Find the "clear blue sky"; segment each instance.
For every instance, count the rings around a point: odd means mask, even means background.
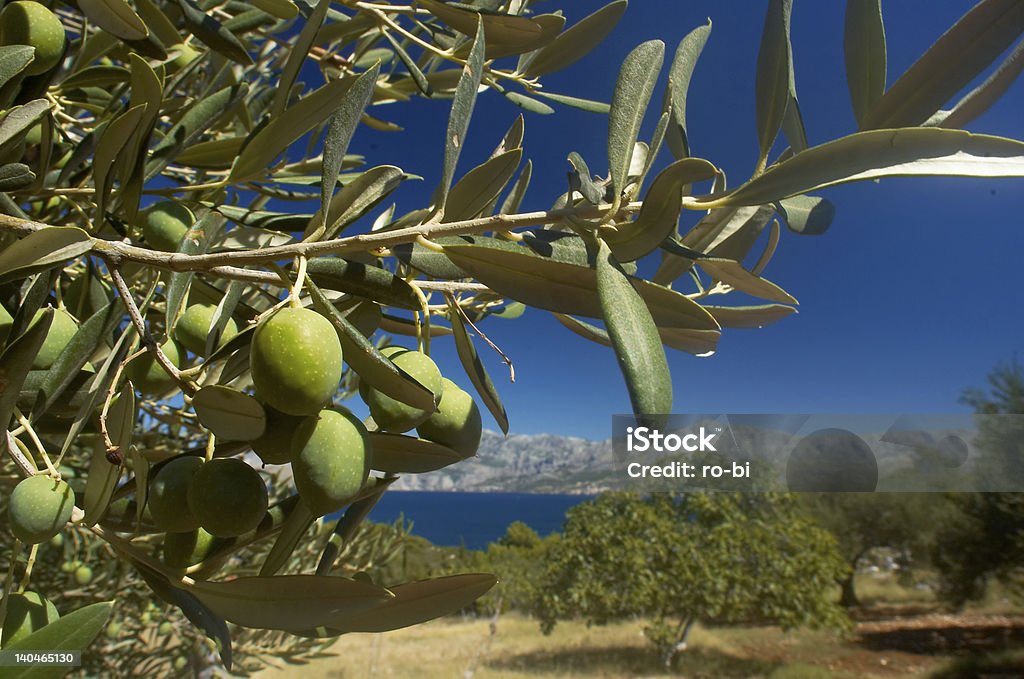
[[[779,251],[764,275],[801,300],[800,313],[761,330],[725,330],[716,355],[704,359],[670,350],[677,413],[738,413],[947,412],[965,409],[956,402],[963,388],[981,384],[995,363],[1012,358],[1024,345],[1020,227],[1024,180],[922,179],[894,179],[823,191],[837,206],[836,222],[824,237],[800,237],[784,231]],[[754,75],[765,2],[634,0],[618,29],[602,47],[569,70],[545,78],[549,90],[609,101],[618,67],[629,50],[643,40],[662,38],[670,56],[682,36],[711,17],[714,28],[690,88],[688,123],[693,153],[725,169],[733,186],[747,177],[755,164]],[[610,415],[629,411],[629,402],[612,351],[572,335],[545,312],[529,310],[519,321],[487,320],[482,327],[515,361],[517,380],[513,386],[496,355],[481,343],[479,347],[509,410],[513,433],[552,433],[602,439],[610,435]],[[796,1],[792,18],[797,88],[812,145],[854,131],[843,65],[843,2]],[[361,129],[350,149],[380,163],[392,163],[427,179],[396,194],[400,212],[422,206],[437,180],[448,102],[417,100],[410,104],[376,108],[374,114],[405,125],[406,133],[391,135]],[[525,148],[536,169],[524,209],[546,209],[565,186],[566,155],[579,150],[596,174],[606,174],[606,117],[560,107],[552,117],[527,114]],[[974,2],[903,0],[884,3],[889,36],[889,84]],[[494,92],[481,95],[459,174],[485,159],[519,111]],[[1024,138],[1024,83],[1017,82],[998,106],[969,127],[973,131]],[[469,389],[449,339],[433,344],[441,368]],[[591,0],[537,4],[539,9],[564,7],[571,24],[605,3]],[[740,296],[728,295],[721,303],[744,303]],[[700,216],[686,214],[684,227]],[[486,414],[485,426],[497,428]]]

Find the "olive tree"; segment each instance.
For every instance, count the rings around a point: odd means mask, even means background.
[[[767,494],[693,493],[677,498],[661,493],[646,499],[626,493],[606,495],[568,510],[562,538],[549,547],[547,573],[542,577],[535,609],[545,632],[550,632],[560,618],[583,617],[588,623],[603,624],[627,616],[644,615],[653,621],[644,630],[669,667],[678,652],[685,649],[688,634],[695,623],[731,623],[776,622],[787,628],[805,625],[843,628],[848,622],[842,610],[833,600],[833,585],[849,571],[833,538],[800,511],[792,496]]]
[[[477,352],[487,317],[530,307],[550,312],[573,331],[614,350],[637,416],[672,412],[672,391],[664,347],[708,355],[726,328],[766,326],[794,312],[794,298],[762,277],[785,227],[803,235],[823,232],[834,210],[817,192],[832,185],[899,175],[1024,175],[1024,143],[960,130],[1003,93],[1023,63],[1013,54],[963,100],[949,102],[1015,42],[1024,21],[1018,2],[981,1],[891,85],[887,77],[880,2],[850,0],[846,25],[847,80],[859,130],[822,144],[809,145],[795,92],[788,0],[769,0],[756,70],[757,165],[751,177],[733,186],[713,160],[693,157],[686,122],[689,80],[712,26],[703,24],[684,36],[668,62],[668,88],[653,97],[667,58],[662,41],[645,41],[625,57],[610,104],[543,88],[544,76],[570,66],[611,32],[628,5],[618,0],[569,25],[561,13],[540,13],[532,0],[373,2],[361,0],[261,0],[251,3],[184,0],[104,0],[56,5],[15,0],[0,11],[0,279],[2,470],[14,550],[0,614],[14,588],[30,587],[36,546],[61,532],[90,533],[207,631],[233,624],[317,637],[391,630],[460,609],[492,587],[495,577],[476,573],[405,585],[331,574],[339,552],[396,475],[429,472],[475,454],[483,406],[507,432],[508,416]],[[493,156],[470,170],[459,163],[477,96],[500,96],[534,116],[570,105],[608,115],[607,158],[569,156],[570,186],[535,209],[523,207],[531,175],[521,115],[492,133]],[[400,166],[347,153],[361,126],[395,131],[376,107],[414,104],[420,98],[452,100],[431,196],[423,204],[376,208],[410,177]],[[8,646],[85,645],[105,624],[109,603],[72,611]],[[316,564],[285,575],[282,569],[317,517],[342,513]],[[429,353],[435,342],[454,342],[475,397],[441,374]],[[233,577],[230,555],[255,540],[274,540],[256,575]],[[288,465],[290,496],[273,503],[249,450],[265,463]],[[89,456],[81,489],[67,483],[64,464],[76,444]],[[733,289],[762,298],[764,305],[742,306],[714,303]],[[372,416],[361,422],[343,404],[358,394]],[[135,522],[117,521],[113,506],[132,502]],[[651,138],[638,139],[645,117],[657,122]]]

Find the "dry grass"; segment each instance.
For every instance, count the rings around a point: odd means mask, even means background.
[[[942,663],[943,659],[875,653],[844,642],[829,633],[806,631],[787,634],[774,627],[696,629],[675,673],[667,673],[643,635],[643,622],[633,621],[589,628],[581,623],[561,623],[549,637],[541,634],[536,622],[517,615],[507,615],[498,620],[497,633],[489,643],[489,620],[445,620],[382,635],[353,634],[340,638],[332,649],[338,656],[303,667],[285,667],[260,673],[258,679],[281,679],[300,676],[304,679],[376,679],[380,678],[463,679],[481,653],[473,679],[560,679],[574,677],[605,679],[624,677],[664,678],[668,677],[770,679],[850,679],[854,677],[924,677]]]

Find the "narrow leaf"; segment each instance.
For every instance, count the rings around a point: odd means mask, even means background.
[[[13,78],[24,70],[34,60],[34,48],[26,45],[6,45],[0,47],[0,88]]]
[[[6,431],[15,409],[22,384],[28,375],[33,361],[43,343],[52,322],[54,311],[48,307],[40,316],[25,332],[12,341],[8,337],[8,343],[0,357],[0,383],[4,386],[0,392],[0,429]]]
[[[880,0],[847,0],[845,20],[844,46],[847,82],[855,118],[859,126],[863,127],[864,123],[885,93],[887,72],[887,55],[886,38]]]
[[[616,0],[591,14],[560,34],[551,42],[540,50],[530,59],[523,71],[526,76],[537,77],[558,71],[570,66],[592,51],[608,36],[618,23],[625,12],[628,4],[627,0]]]
[[[84,231],[75,227],[49,227],[34,232],[10,245],[0,253],[0,284],[25,278],[33,274],[59,266],[68,260],[77,257],[92,249],[92,238]]]
[[[465,459],[462,455],[443,445],[414,437],[380,432],[371,432],[370,437],[373,452],[372,469],[388,473],[400,474],[428,472],[443,468]]]
[[[87,18],[105,31],[123,40],[144,40],[149,34],[146,25],[125,0],[78,0],[78,5]]]
[[[432,392],[382,354],[335,306],[331,304],[316,284],[309,284],[309,291],[314,307],[334,325],[337,330],[346,361],[356,372],[361,380],[388,396],[413,407],[432,412],[436,409],[436,397]]]
[[[716,258],[703,258],[696,263],[716,280],[731,286],[737,290],[765,300],[789,304],[798,304],[797,300],[775,284],[749,272],[738,262],[733,260]]]
[[[349,145],[361,118],[372,97],[380,70],[379,62],[368,71],[360,75],[345,94],[339,107],[330,118],[324,140],[321,197],[323,219],[318,230],[326,230],[328,214],[327,208],[332,197]]]
[[[1024,41],[1021,41],[996,70],[981,84],[963,97],[942,121],[939,126],[949,128],[962,128],[974,120],[1000,99],[1024,70]]]
[[[259,571],[259,575],[264,577],[276,575],[287,563],[299,543],[317,519],[300,499],[285,521],[279,534]]]
[[[821,235],[830,227],[835,215],[835,206],[829,201],[823,198],[808,196],[796,196],[779,202],[779,213],[790,230],[803,235]]]
[[[339,577],[327,577],[308,575],[285,575],[270,577],[241,577],[225,582],[198,581],[186,588],[213,612],[227,621],[250,628],[286,630],[316,628],[375,607],[394,596],[388,590],[365,582]]]
[[[610,110],[609,124],[608,153],[611,179],[615,191],[620,194],[626,185],[631,160],[635,143],[664,59],[664,43],[659,40],[644,42],[633,50],[626,58],[619,73]]]
[[[666,137],[670,151],[678,159],[687,158],[691,153],[687,128],[686,109],[690,82],[698,60],[706,44],[711,32],[711,21],[706,25],[698,27],[684,37],[677,48],[672,64],[669,76],[669,87],[666,91],[666,97],[670,97],[670,119]]]
[[[682,198],[685,187],[694,183],[715,178],[718,174],[717,168],[708,161],[695,158],[684,158],[666,167],[654,181],[643,199],[643,206],[637,219],[633,222],[617,225],[617,231],[604,237],[618,261],[633,261],[653,251],[675,232],[682,206]]]
[[[516,148],[489,159],[469,172],[452,187],[447,200],[444,222],[452,222],[466,220],[476,217],[501,193],[514,174],[521,160],[522,149]]]
[[[190,0],[177,0],[187,27],[193,34],[208,46],[215,51],[231,60],[247,66],[253,64],[252,59],[239,39],[219,22],[201,10]]]
[[[1014,43],[1024,30],[1024,4],[1018,0],[981,0],[947,31],[892,85],[865,119],[861,129],[896,128],[923,124],[957,93],[969,84]]]
[[[455,169],[465,141],[483,73],[485,40],[483,16],[479,14],[479,22],[475,39],[455,92],[445,138],[445,152],[442,177],[432,199],[435,208],[444,209],[454,176]]]
[[[451,323],[458,355],[464,369],[484,403],[498,424],[503,433],[507,434],[509,430],[509,423],[508,416],[495,387],[475,348],[466,328],[454,297],[448,295],[449,319]]]
[[[27,636],[5,645],[4,651],[13,655],[15,652],[38,651],[57,653],[64,651],[82,651],[87,649],[107,623],[113,606],[113,601],[91,604],[66,614],[53,622],[42,627]],[[15,667],[5,667],[4,674],[5,679],[31,679],[46,677],[61,677],[67,673],[68,668],[60,666],[41,666],[34,663]]]
[[[195,394],[192,404],[201,423],[217,436],[218,440],[231,441],[246,441],[258,438],[263,434],[266,424],[266,417],[262,405],[253,397],[229,387],[218,385],[209,385],[202,388]]]
[[[993,136],[972,134],[964,131],[935,128],[906,128],[894,130],[878,130],[856,133],[810,149],[775,166],[767,172],[719,198],[698,201],[692,205],[697,208],[733,205],[761,205],[839,184],[895,176],[949,176],[1016,177],[1024,176],[1024,142]]]
[[[793,0],[769,0],[758,59],[756,85],[756,115],[760,154],[759,167],[764,168],[769,153],[781,128],[792,88],[792,50],[790,36],[790,18]]]

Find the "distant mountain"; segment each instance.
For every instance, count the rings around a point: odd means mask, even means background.
[[[545,434],[504,436],[493,431],[485,431],[476,457],[468,459],[446,468],[425,474],[403,475],[393,488],[397,490],[520,492],[575,494],[591,494],[611,487],[615,469],[611,441],[593,441],[581,438]]]

